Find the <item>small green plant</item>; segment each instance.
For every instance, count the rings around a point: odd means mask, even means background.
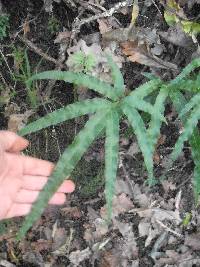
[[[51,16],[48,21],[48,25],[47,27],[50,33],[53,34],[57,33],[59,31],[60,27],[60,23],[58,19],[54,16]]]
[[[191,71],[200,65],[200,60],[195,60],[184,69],[173,81],[166,83],[157,78],[151,77],[153,79],[133,90],[129,95],[126,95],[123,77],[119,69],[110,56],[108,56],[108,63],[111,69],[113,80],[113,84],[109,84],[87,74],[61,71],[48,71],[34,75],[28,82],[30,84],[37,79],[52,79],[61,80],[86,87],[95,91],[104,96],[104,98],[96,98],[80,101],[53,112],[28,125],[18,133],[21,135],[25,135],[79,116],[94,113],[94,114],[75,138],[71,145],[66,149],[60,158],[52,174],[33,207],[31,213],[27,216],[23,225],[18,234],[18,239],[22,238],[35,221],[39,218],[52,195],[54,194],[64,179],[70,175],[78,162],[82,157],[84,153],[96,138],[105,133],[105,194],[107,205],[108,222],[110,221],[112,210],[112,202],[115,189],[116,176],[118,165],[119,133],[119,127],[121,119],[125,116],[128,120],[133,130],[144,158],[144,162],[148,173],[148,182],[151,186],[156,182],[153,172],[153,156],[155,148],[160,132],[161,124],[166,121],[164,117],[165,103],[167,98],[171,99],[172,103],[181,115],[187,111],[192,105],[193,111],[185,122],[185,128],[178,140],[172,155],[173,159],[176,159],[183,146],[183,142],[189,138],[191,142],[193,159],[197,166],[200,161],[200,138],[195,127],[200,116],[200,108],[196,107],[192,98],[185,106],[185,100],[181,90],[189,90],[185,84],[190,83],[192,89],[197,81],[198,77],[191,80],[188,77]],[[200,172],[198,167],[196,167],[194,177],[197,184],[195,189],[198,194],[200,193]],[[146,126],[141,115],[141,111],[150,115],[150,120]],[[155,100],[153,104],[146,100],[152,93],[156,94]]]
[[[183,13],[183,10],[175,0],[167,0],[166,9],[165,13],[164,11],[164,16],[165,20],[169,26],[172,26],[176,24],[179,24],[183,31],[187,34],[194,36],[198,35],[200,32],[200,24],[197,22],[191,21],[184,17],[185,18],[182,18],[176,14],[180,14]]]
[[[1,15],[0,18],[0,40],[2,40],[7,37],[8,32],[7,32],[9,28],[9,16],[5,14],[3,15]]]
[[[27,50],[22,48],[17,47],[13,47],[13,51],[12,55],[14,59],[14,61],[16,72],[14,78],[16,80],[21,82],[26,86],[27,94],[27,98],[29,103],[33,109],[37,108],[39,104],[39,99],[38,99],[36,83],[29,84],[25,83],[31,78],[34,73],[31,69],[30,62],[28,56]]]
[[[96,62],[95,58],[93,54],[88,54],[87,56],[84,52],[80,51],[78,52],[77,52],[72,55],[70,55],[70,59],[71,65],[72,65],[75,72],[82,72],[88,74],[86,73],[91,73],[92,70],[96,64]]]

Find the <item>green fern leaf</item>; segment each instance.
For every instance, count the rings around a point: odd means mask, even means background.
[[[91,113],[93,113],[99,110],[104,110],[108,108],[112,104],[108,101],[103,99],[97,98],[93,98],[95,99],[90,99],[82,101],[77,102],[66,106],[66,107],[62,108],[50,113],[34,122],[33,122],[29,124],[24,128],[19,131],[19,135],[23,136],[24,135],[35,132],[42,129],[65,121],[73,118]]]
[[[193,181],[194,195],[195,203],[197,204],[199,200],[200,190],[200,165],[199,167],[200,159],[200,137],[199,132],[196,128],[194,132],[194,133],[190,139],[190,143],[192,148],[191,153],[192,151],[192,157],[194,161],[195,166],[194,168]]]
[[[109,84],[94,77],[86,74],[81,73],[77,73],[66,71],[46,71],[41,73],[33,75],[27,82],[28,86],[29,85],[31,84],[33,80],[49,79],[58,80],[62,80],[66,82],[72,83],[79,86],[83,86],[95,91],[113,100],[117,100],[119,96],[117,91]]]
[[[153,105],[152,106],[149,102],[142,100],[142,99],[131,96],[132,97],[128,96],[123,100],[124,104],[127,104],[132,107],[138,110],[148,113],[152,115],[155,113],[155,109]],[[160,113],[158,113],[157,116],[158,118],[159,116],[160,120],[166,122],[165,117]]]
[[[124,113],[127,117],[133,129],[138,141],[138,143],[143,155],[145,164],[148,172],[148,181],[150,185],[153,185],[155,183],[155,179],[153,173],[153,162],[151,150],[151,146],[147,135],[147,131],[143,121],[138,111],[137,111],[126,104],[122,106],[122,109]]]
[[[132,91],[129,95],[130,99],[132,96],[134,101],[135,98],[143,98],[145,97],[154,91],[155,91],[164,83],[159,79],[155,79],[150,81],[149,81],[143,84]]]
[[[64,152],[60,158],[52,174],[44,188],[42,192],[40,192],[39,196],[36,202],[33,206],[30,214],[26,217],[24,222],[17,236],[18,240],[24,237],[26,233],[30,228],[33,224],[41,215],[48,202],[52,196],[57,190],[64,180],[69,176],[76,165],[95,138],[100,134],[105,127],[105,123],[108,112],[102,112],[96,114],[88,121],[83,129],[79,133],[75,138],[73,142]]]
[[[200,102],[200,94],[195,94],[190,100],[184,107],[181,111],[179,115],[180,119],[182,117],[191,110],[194,106],[199,104]]]
[[[153,158],[154,149],[160,134],[160,130],[163,119],[162,121],[160,116],[164,114],[165,105],[164,104],[166,99],[168,95],[168,90],[165,88],[161,88],[161,89],[156,99],[154,106],[154,111],[152,115],[148,130],[147,131],[151,145],[152,151],[152,156]]]
[[[194,80],[190,79],[187,78],[181,81],[177,84],[175,85],[177,86],[172,86],[172,90],[176,90],[187,91],[194,93],[196,93],[200,92],[200,75],[197,75]]]
[[[183,69],[181,73],[173,80],[170,83],[171,86],[173,86],[177,84],[187,77],[193,70],[199,67],[200,67],[200,58],[196,58],[198,59],[195,59]]]
[[[105,178],[106,182],[105,187],[105,192],[107,207],[108,221],[110,221],[112,213],[112,204],[113,198],[115,191],[115,185],[117,172],[118,164],[119,141],[119,116],[117,112],[115,111],[111,111],[108,115],[107,119],[106,130],[105,152]]]
[[[193,179],[192,177],[194,188],[194,192],[195,202],[197,203],[200,193],[200,170],[199,166],[200,158],[200,137],[199,132],[197,128],[195,128],[192,135],[189,139],[189,140],[191,147],[192,156],[194,161],[195,166],[194,170]],[[182,93],[177,91],[173,92],[171,90],[171,99],[178,113],[179,112],[182,110],[182,109],[186,104],[187,103]],[[186,121],[186,118],[182,117],[183,122]]]
[[[177,158],[181,151],[183,147],[185,141],[187,141],[192,134],[194,130],[194,129],[197,125],[198,121],[200,117],[200,107],[198,106],[199,107],[195,107],[191,113],[189,118],[187,120],[184,127],[184,131],[182,133],[179,137],[175,145],[175,147],[172,153],[172,158],[175,160]]]
[[[116,63],[115,63],[110,55],[106,54],[107,60],[107,62],[111,70],[114,83],[114,87],[117,92],[118,92],[117,94],[122,96],[124,93],[125,88],[124,81],[122,74],[119,68]]]

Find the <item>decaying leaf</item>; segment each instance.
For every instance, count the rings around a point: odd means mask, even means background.
[[[44,261],[42,256],[39,252],[35,251],[30,251],[26,252],[23,256],[23,259],[26,264],[29,265],[27,264],[31,265],[30,264],[36,265],[40,267],[43,267],[44,265]]]
[[[110,251],[105,251],[102,256],[100,260],[100,264],[99,267],[120,267],[120,261],[119,254],[114,250],[108,250]]]
[[[190,49],[195,47],[194,43],[191,36],[189,36],[183,31],[181,26],[178,23],[173,26],[169,27],[168,31],[166,32],[158,31],[160,32],[158,32],[161,37],[167,41],[173,44],[178,46],[183,47]]]
[[[125,42],[127,41],[136,42],[139,44],[143,44],[145,43],[149,45],[158,44],[160,44],[160,40],[159,35],[158,35],[156,30],[155,29],[145,28],[135,27],[133,24],[131,27],[127,28],[121,28],[117,29],[107,32],[104,34],[102,36],[105,41],[115,41],[119,43]]]
[[[143,221],[145,220],[141,220],[138,226],[139,236],[148,236],[150,227],[150,223],[148,222]]]
[[[133,230],[132,224],[130,223],[124,223],[117,220],[115,220],[114,224],[116,228],[118,228],[123,237],[123,239],[120,245],[121,254],[120,252],[121,257],[130,259],[134,259],[138,257],[138,249],[136,239]]]
[[[9,116],[8,125],[8,130],[10,131],[17,132],[24,127],[27,123],[28,118],[33,114],[33,111],[31,110],[26,111],[24,114],[12,114]]]
[[[91,251],[89,247],[81,251],[79,250],[72,252],[70,254],[69,258],[70,262],[74,264],[74,267],[76,267],[80,266],[80,263],[85,260],[89,258],[92,252]]]
[[[117,196],[114,196],[113,201],[113,207],[112,218],[114,218],[118,216],[120,214],[128,211],[134,207],[132,206],[134,206],[132,202],[128,196],[125,196],[127,195],[123,193]],[[102,218],[106,219],[107,214],[105,205],[104,207],[101,208],[101,214]]]
[[[126,41],[128,42],[121,43],[123,53],[128,56],[129,60],[133,62],[135,62],[151,67],[155,67],[161,69],[170,69],[177,70],[177,66],[175,64],[168,62],[165,61],[159,58],[152,54],[150,52],[145,44],[138,46],[138,43],[136,42]]]
[[[130,197],[132,197],[132,192],[130,186],[127,182],[128,181],[126,181],[122,179],[117,179],[116,184],[116,188],[115,186],[116,190],[116,194],[118,195],[124,193],[128,195]]]
[[[200,241],[199,243],[200,237],[200,233],[198,232],[199,233],[194,233],[190,235],[188,235],[185,237],[185,241],[184,243],[185,245],[190,247],[194,250],[200,250]]]
[[[78,219],[79,217],[79,220],[82,216],[80,209],[77,207],[69,207],[71,206],[67,207],[61,208],[61,210],[60,210],[63,215],[69,217],[73,219]]]
[[[108,19],[106,18],[101,18],[97,20],[97,21],[99,25],[99,30],[101,34],[105,34],[105,33],[110,31],[111,30],[110,26],[108,22]]]
[[[67,42],[68,41],[71,35],[71,32],[66,30],[62,32],[59,32],[59,33],[54,41],[55,45],[56,43],[60,43]]]

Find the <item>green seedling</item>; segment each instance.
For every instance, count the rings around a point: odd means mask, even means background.
[[[82,72],[88,74],[86,73],[91,73],[96,64],[96,62],[95,58],[93,54],[88,54],[87,56],[84,52],[80,51],[79,51],[70,56],[70,60],[75,72]]]
[[[59,21],[55,16],[51,16],[48,21],[48,25],[47,27],[50,33],[53,34],[57,34],[55,33],[59,32],[60,26],[61,26]]]
[[[9,25],[9,16],[5,14],[4,15],[0,15],[0,40],[2,40],[7,37],[8,33]]]
[[[167,8],[170,10],[166,10],[164,13],[164,16],[165,20],[169,26],[174,26],[175,24],[179,24],[184,32],[189,35],[194,36],[198,35],[200,32],[200,25],[198,22],[190,21],[186,19],[180,18],[180,16],[177,16],[176,13],[178,14],[181,10],[180,6],[176,2],[175,0],[168,0],[167,3]]]
[[[182,222],[182,225],[186,227],[187,226],[188,226],[192,218],[192,214],[190,213],[186,213],[184,218]]]
[[[41,215],[49,200],[66,178],[70,176],[75,167],[86,151],[95,139],[105,133],[105,168],[104,172],[105,182],[105,196],[107,204],[107,219],[110,223],[112,212],[112,202],[115,191],[115,184],[118,165],[119,135],[120,121],[125,117],[129,122],[137,139],[141,151],[144,159],[144,163],[148,173],[148,184],[153,185],[155,181],[153,170],[153,156],[156,144],[159,136],[162,123],[166,122],[164,117],[165,103],[167,98],[171,99],[172,103],[180,114],[185,105],[181,91],[184,90],[184,86],[180,87],[181,82],[189,80],[188,76],[196,67],[200,66],[200,60],[195,60],[184,69],[173,81],[166,83],[159,79],[155,78],[133,90],[129,95],[126,95],[123,77],[119,69],[110,56],[107,56],[113,79],[113,85],[86,74],[62,71],[48,71],[34,75],[28,82],[29,87],[34,80],[49,79],[62,80],[78,86],[84,86],[97,92],[103,96],[74,103],[55,111],[36,121],[29,124],[18,133],[22,136],[65,121],[71,119],[88,114],[93,114],[82,129],[78,134],[70,146],[68,146],[60,158],[50,178],[34,204],[30,213],[26,218],[24,223],[18,234],[18,239],[22,238],[33,224]],[[176,159],[182,148],[185,140],[191,140],[192,152],[195,164],[200,163],[200,142],[194,143],[200,139],[196,132],[195,127],[200,116],[200,112],[199,108],[195,106],[185,122],[185,127],[176,144],[171,158]],[[150,118],[147,127],[145,124],[141,115],[141,111],[149,114]],[[195,168],[195,181],[199,184],[195,187],[200,188],[200,179],[198,178],[200,173],[198,168]],[[157,93],[153,104],[149,103],[146,98],[153,93]],[[191,84],[196,83],[196,79],[191,80]]]
[[[15,48],[14,46],[12,55],[14,59],[16,72],[14,76],[14,79],[21,82],[25,85],[27,92],[27,98],[30,105],[32,109],[36,109],[40,103],[39,103],[37,86],[36,85],[35,81],[31,84],[27,84],[27,80],[29,80],[32,76],[34,73],[35,72],[31,70],[30,62],[28,56],[27,50],[25,50],[21,48]]]

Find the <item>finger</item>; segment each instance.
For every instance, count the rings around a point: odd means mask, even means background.
[[[35,158],[27,156],[19,155],[21,161],[23,165],[23,174],[26,175],[30,175],[37,176],[35,175],[42,176],[50,176],[51,172],[52,173],[54,166],[54,164],[48,161]]]
[[[20,216],[24,216],[28,214],[31,210],[32,205],[30,204],[24,204],[14,203],[4,218],[7,219]]]
[[[27,190],[31,190],[38,191],[42,190],[42,189],[48,180],[48,178],[43,176],[38,176],[24,175],[23,177],[22,188]],[[64,181],[57,191],[57,192],[64,193],[70,193],[74,191],[75,187],[74,183],[70,180],[65,180],[67,181]]]
[[[17,193],[15,200],[14,201],[15,203],[28,204],[34,203],[37,199],[40,192],[41,191],[33,191],[22,189]],[[64,193],[55,193],[51,199],[50,198],[49,204],[55,204],[60,205],[65,203],[66,197]]]
[[[21,137],[14,133],[9,131],[0,131],[0,142],[2,146],[4,151],[11,152],[18,152],[24,149],[28,146],[29,142],[25,138]]]

